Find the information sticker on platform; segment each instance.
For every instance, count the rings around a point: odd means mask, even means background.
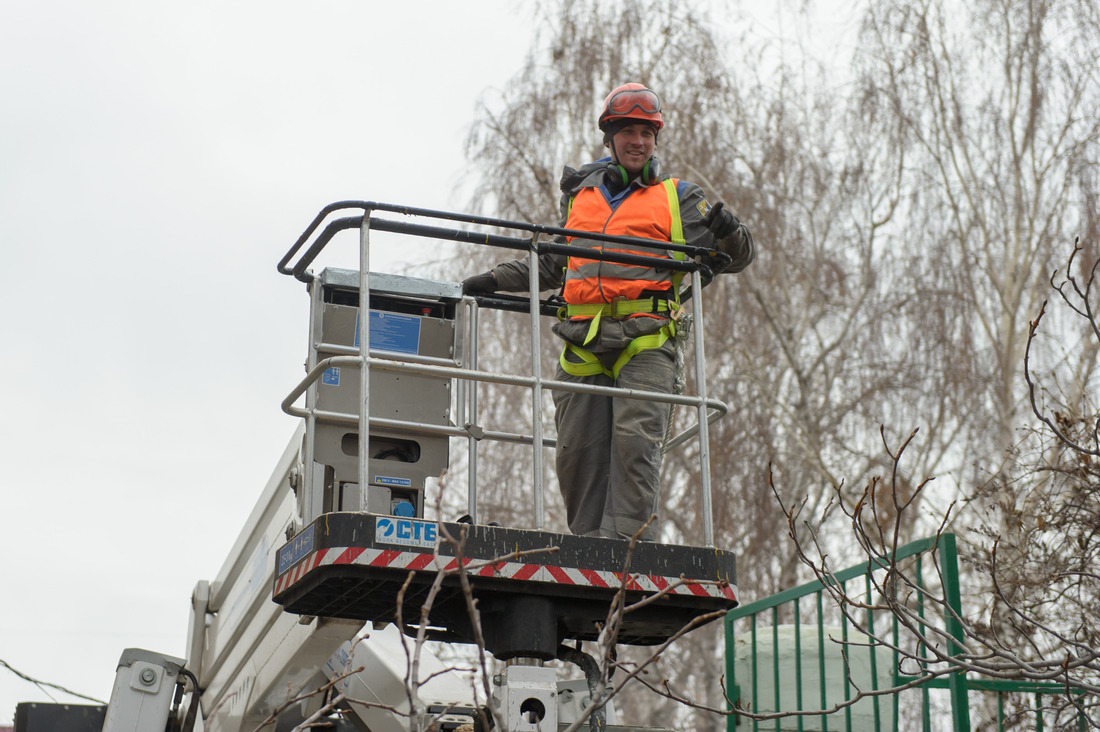
[[[314,550],[314,526],[310,525],[302,532],[298,534],[287,544],[280,549],[278,555],[278,574],[282,574],[296,564]]]
[[[415,519],[386,516],[376,518],[376,526],[375,543],[382,543],[430,549],[434,549],[437,538],[437,523]]]
[[[422,318],[417,316],[370,310],[369,333],[371,349],[411,354],[418,354]],[[353,343],[354,347],[359,348],[359,317],[357,313]]]

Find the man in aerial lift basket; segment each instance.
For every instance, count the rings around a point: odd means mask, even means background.
[[[658,95],[640,83],[628,83],[614,89],[605,100],[598,124],[610,156],[575,169],[566,166],[560,183],[563,227],[716,249],[732,258],[724,272],[741,272],[755,259],[753,235],[720,201],[712,206],[699,186],[664,174],[654,153],[663,122]],[[565,342],[557,373],[558,380],[671,394],[676,378],[676,336],[682,273],[586,258],[584,250],[606,250],[607,242],[569,236],[568,243],[579,248],[576,255],[543,254],[538,262],[540,290],[561,289],[566,304],[553,331]],[[670,403],[554,390],[557,434],[557,472],[570,530],[576,535],[627,538],[636,535],[656,512],[662,447],[670,417]],[[529,261],[521,259],[500,264],[461,283],[465,294],[528,290]],[[611,243],[616,252],[682,260],[683,253]],[[640,537],[651,542],[659,537],[656,522],[648,524]]]

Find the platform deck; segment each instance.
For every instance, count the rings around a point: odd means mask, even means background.
[[[477,598],[487,648],[501,658],[523,655],[552,657],[559,644],[566,639],[595,640],[617,593],[626,581],[625,601],[628,605],[665,590],[666,595],[624,616],[619,638],[621,644],[650,645],[663,642],[695,618],[737,606],[735,555],[717,549],[639,542],[628,556],[628,541],[490,526],[434,522],[362,513],[334,513],[321,516],[280,549],[273,598],[291,613],[378,622],[396,622],[399,592],[405,585],[401,619],[407,633],[420,622],[421,608],[440,569],[446,574],[427,616],[436,638],[462,642],[475,642],[468,605],[457,570],[461,554],[473,597]]]

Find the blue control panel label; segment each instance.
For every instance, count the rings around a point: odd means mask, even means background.
[[[314,527],[312,523],[307,529],[297,535],[287,544],[279,549],[277,574],[281,575],[313,551],[314,543]]]
[[[330,367],[323,372],[322,379],[322,384],[327,385],[338,386],[340,382],[340,367]]]
[[[403,487],[410,487],[412,483],[412,479],[388,476],[376,476],[374,479],[374,484],[381,485]]]
[[[370,345],[372,349],[411,354],[418,353],[420,336],[421,318],[415,316],[388,312],[370,311]],[[359,324],[357,316],[354,339],[354,346],[359,348]]]
[[[434,549],[437,537],[437,523],[407,518],[389,517],[377,517],[375,539],[376,543],[382,543],[430,549]]]

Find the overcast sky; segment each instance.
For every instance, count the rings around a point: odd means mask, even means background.
[[[190,591],[199,579],[213,580],[296,425],[278,406],[302,374],[308,302],[302,285],[276,273],[275,264],[322,206],[340,199],[369,199],[453,210],[461,207],[462,144],[480,98],[490,99],[519,70],[532,35],[512,2],[199,2],[0,0],[0,247],[3,257],[1,369],[5,410],[0,429],[3,477],[0,542],[0,658],[28,675],[107,700],[120,654],[128,646],[185,656]],[[18,701],[51,701],[44,692],[0,667],[0,725],[10,723]],[[374,252],[376,264],[395,270],[409,257],[393,250]],[[81,701],[54,691],[56,701]]]

